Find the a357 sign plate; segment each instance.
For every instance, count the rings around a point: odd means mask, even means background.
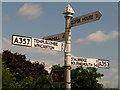
[[[17,35],[12,35],[12,44],[14,45],[18,45],[23,46],[32,47],[32,38],[30,37],[21,36]]]
[[[55,41],[41,39],[29,37],[22,36],[16,35],[12,35],[12,44],[14,45],[25,46],[29,47],[38,48],[46,49],[60,51],[64,51],[64,43]]]

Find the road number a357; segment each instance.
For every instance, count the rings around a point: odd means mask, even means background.
[[[110,62],[111,61],[107,60],[98,59],[98,62],[99,68],[110,68]]]
[[[17,45],[26,46],[31,47],[32,45],[32,38],[31,37],[27,37],[15,35],[13,35],[12,38],[12,44]]]

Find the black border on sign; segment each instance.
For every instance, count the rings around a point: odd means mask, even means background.
[[[13,33],[12,38],[12,44],[15,45],[28,47],[32,47],[32,41],[32,37],[22,36],[18,35],[14,35]],[[29,38],[31,39],[31,46],[24,45],[14,44],[13,41],[13,36],[14,36],[22,37]]]
[[[104,60],[107,61],[109,62],[109,67],[108,68],[106,67],[99,67],[98,65],[98,69],[99,68],[109,69],[110,68],[110,60]],[[104,59],[98,59],[98,61],[99,63],[99,60],[103,60]]]
[[[56,70],[51,70],[49,77],[49,82],[52,84],[58,84],[65,83],[65,69],[58,70],[54,69]],[[64,71],[64,82],[52,82],[50,77],[53,71]]]

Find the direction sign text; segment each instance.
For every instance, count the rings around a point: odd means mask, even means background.
[[[109,68],[110,67],[109,64],[109,60],[97,59],[90,58],[78,57],[73,57],[72,55],[71,60],[71,65],[73,66],[77,66],[90,67],[103,68]]]
[[[46,49],[59,51],[63,51],[64,49],[64,43],[59,42],[55,41],[40,39],[34,38],[22,36],[17,35],[13,35],[12,38],[12,44],[15,45],[25,46],[29,47],[40,48]]]
[[[33,43],[32,41],[32,46],[38,48],[43,48],[52,50],[63,51],[64,49],[64,44],[60,42],[48,40],[41,39],[33,38],[32,39]]]
[[[91,13],[81,16],[74,18],[71,20],[70,27],[76,26],[82,24],[88,23],[94,21],[99,20],[102,15],[99,11],[97,11],[92,13]]]

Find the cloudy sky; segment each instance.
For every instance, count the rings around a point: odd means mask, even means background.
[[[31,2],[31,3],[18,2],[14,3],[10,2],[3,2],[2,5],[2,37],[3,49],[10,50],[13,52],[17,52],[26,55],[28,60],[34,61],[45,62],[46,68],[48,71],[52,64],[59,64],[63,65],[64,57],[64,53],[62,52],[52,51],[44,49],[31,48],[19,46],[15,46],[11,44],[13,34],[18,35],[27,36],[35,38],[42,38],[46,36],[62,33],[65,31],[65,22],[64,15],[62,14],[68,2],[39,2],[35,3]],[[118,3],[116,2],[85,2],[69,2],[70,6],[71,5],[75,12],[74,17],[80,16],[86,14],[97,11],[99,11],[102,13],[102,17],[97,21],[77,26],[71,28],[72,30],[72,55],[78,57],[84,57],[101,59],[105,59],[110,60],[110,69],[99,69],[99,73],[100,72],[104,74],[104,77],[99,81],[102,83],[107,87],[117,87],[118,85]]]

